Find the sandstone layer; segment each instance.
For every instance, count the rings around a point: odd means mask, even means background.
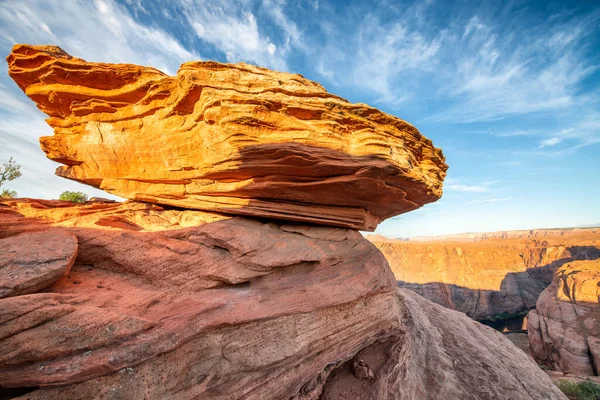
[[[33,293],[45,288],[69,273],[77,255],[78,244],[76,236],[67,233],[36,232],[38,233],[26,233],[0,242],[0,253],[2,257],[0,261],[0,298]]]
[[[442,153],[411,124],[363,104],[353,104],[326,91],[322,86],[299,75],[277,72],[242,63],[233,65],[213,62],[189,62],[183,64],[174,78],[152,68],[126,64],[91,63],[71,56],[55,46],[16,45],[7,59],[10,76],[48,117],[47,122],[54,130],[54,136],[40,138],[41,146],[49,158],[63,164],[56,170],[57,175],[91,185],[125,198],[180,207],[368,230],[373,230],[383,219],[416,209],[439,198],[447,167]]]
[[[389,240],[375,237],[371,239],[385,256],[393,271],[400,287],[411,289],[426,298],[446,307],[464,312],[474,319],[494,319],[525,312],[535,307],[539,295],[552,281],[553,272],[562,265],[573,260],[591,260],[600,258],[600,229],[566,231],[544,232],[543,239],[508,238],[504,239],[497,238],[474,241],[453,240],[411,241]]]
[[[530,312],[528,320],[528,329],[531,351],[538,362],[556,370],[578,375],[599,375],[600,367],[600,260],[593,261],[577,261],[566,264],[557,271],[551,285],[542,292],[537,302],[536,309]]]
[[[504,398],[508,392],[511,399],[566,399],[534,362],[497,332],[457,312],[440,307],[411,292],[395,288],[395,279],[382,254],[355,230],[261,222],[237,217],[231,218],[198,212],[178,211],[133,203],[117,204],[94,203],[78,205],[47,201],[14,200],[0,201],[1,243],[40,233],[76,235],[79,253],[68,275],[39,292],[0,299],[0,389],[24,399],[167,399],[338,399],[481,399]],[[171,228],[163,221],[189,221],[192,217],[196,226]],[[116,223],[104,223],[112,212]],[[27,240],[20,251],[27,253]]]

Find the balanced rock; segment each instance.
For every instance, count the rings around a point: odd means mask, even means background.
[[[240,218],[216,218],[198,211],[161,210],[159,206],[144,207],[138,203],[81,205],[56,201],[0,200],[0,217],[4,238],[17,239],[25,232],[77,235],[80,251],[70,273],[41,292],[0,299],[0,394],[9,389],[28,399],[261,399],[334,399],[345,398],[396,399],[470,399],[503,398],[509,392],[512,399],[566,399],[538,366],[499,333],[457,312],[440,307],[411,292],[396,289],[394,277],[381,253],[355,230],[264,222]],[[193,219],[196,226],[170,227],[150,222],[163,217],[176,223]],[[113,213],[124,225],[97,224]],[[363,360],[367,379],[352,365]],[[130,229],[127,224],[136,221],[141,230]]]
[[[576,261],[566,264],[556,271],[552,284],[541,293],[535,309],[528,314],[528,331],[531,350],[537,361],[553,369],[576,375],[597,375],[600,370],[600,260],[592,261]]]
[[[384,219],[416,209],[439,198],[447,167],[442,152],[409,123],[363,104],[352,104],[299,75],[277,72],[242,63],[233,65],[213,62],[186,62],[174,78],[155,69],[127,64],[91,63],[71,56],[56,46],[16,45],[8,57],[9,73],[22,90],[50,117],[47,121],[56,134],[40,138],[41,146],[49,158],[63,164],[56,170],[57,175],[88,184],[125,198],[186,208],[372,230]]]

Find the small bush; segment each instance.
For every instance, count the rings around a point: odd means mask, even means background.
[[[0,187],[7,181],[11,181],[21,176],[20,170],[21,166],[17,164],[12,157],[0,167]]]
[[[600,400],[600,386],[592,382],[586,381],[576,383],[570,381],[565,380],[557,382],[557,385],[564,394],[571,400]]]
[[[63,191],[59,197],[59,200],[68,201],[79,203],[82,203],[87,201],[88,200],[88,196],[84,193],[81,192]]]
[[[2,189],[0,192],[0,198],[13,198],[17,197],[17,193],[18,192],[7,189]]]

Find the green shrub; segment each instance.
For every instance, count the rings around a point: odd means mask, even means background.
[[[564,394],[571,400],[600,400],[600,385],[594,383],[589,381],[585,381],[577,383],[565,380],[557,382],[557,385]]]
[[[59,197],[59,200],[68,201],[79,203],[82,203],[87,201],[88,200],[88,196],[84,193],[81,192],[63,191]]]
[[[7,181],[11,181],[21,176],[20,170],[21,166],[17,164],[12,157],[0,167],[0,187]]]
[[[0,192],[0,198],[13,198],[17,197],[17,193],[18,192],[7,189],[2,189]]]

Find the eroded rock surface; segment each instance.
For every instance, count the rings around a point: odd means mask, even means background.
[[[578,375],[599,375],[600,363],[600,260],[594,261],[577,261],[566,264],[557,271],[551,285],[543,291],[537,302],[536,309],[529,313],[528,322],[528,331],[531,350],[537,361],[556,370]]]
[[[524,312],[534,308],[539,295],[552,281],[553,272],[562,265],[573,260],[592,260],[600,258],[600,229],[538,232],[543,239],[516,238],[507,233],[505,239],[496,238],[474,241],[443,240],[413,241],[388,240],[375,237],[370,239],[384,254],[401,287],[413,290],[424,297],[448,308],[459,310],[476,319],[499,318]]]
[[[323,87],[298,75],[276,72],[242,63],[233,65],[213,62],[189,62],[183,64],[174,78],[155,69],[127,64],[92,63],[70,56],[56,46],[16,45],[7,59],[10,75],[24,92],[50,117],[47,121],[54,130],[54,136],[41,138],[41,146],[49,158],[66,165],[57,169],[58,175],[94,186],[126,198],[181,207],[369,230],[373,230],[382,219],[413,210],[440,198],[447,165],[440,150],[408,123],[363,104],[352,104],[325,91]]]
[[[57,399],[122,398],[133,399],[329,399],[355,389],[356,398],[374,399],[503,398],[507,392],[514,399],[565,399],[542,370],[498,333],[456,312],[442,308],[409,291],[400,291],[382,254],[355,230],[261,222],[237,217],[216,219],[212,214],[204,224],[197,214],[197,226],[175,229],[149,224],[143,230],[159,229],[153,232],[95,223],[107,217],[107,209],[94,204],[66,205],[62,202],[0,201],[0,219],[5,237],[17,239],[22,232],[66,232],[79,238],[79,254],[69,274],[41,292],[0,299],[0,387],[24,391],[23,399]],[[128,221],[148,221],[176,210],[145,209],[131,203],[111,206],[116,214]],[[351,366],[360,359],[368,366],[367,379],[357,379]],[[35,218],[22,214],[36,212]]]
[[[0,240],[0,298],[33,293],[45,288],[68,274],[75,260],[78,248],[77,238],[72,234],[65,232],[56,233],[40,232],[24,233],[20,235]]]

